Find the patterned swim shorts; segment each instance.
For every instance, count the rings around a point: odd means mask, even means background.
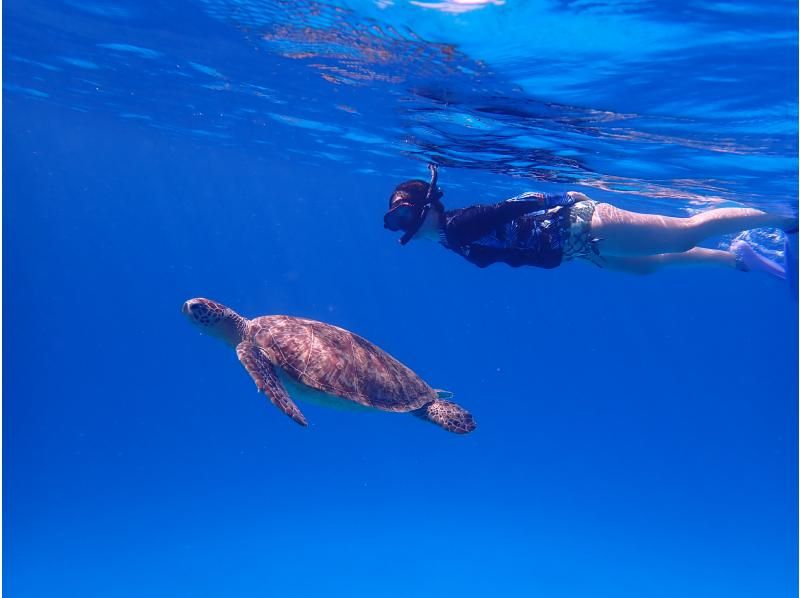
[[[564,227],[562,231],[563,255],[562,259],[565,261],[577,258],[586,259],[599,267],[603,267],[603,260],[599,253],[597,245],[599,240],[592,235],[591,224],[597,201],[591,200],[584,200],[576,203],[569,207],[569,225]]]

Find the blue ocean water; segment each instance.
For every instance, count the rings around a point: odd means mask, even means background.
[[[425,162],[437,161],[448,207],[495,201],[529,190],[577,190],[628,209],[682,215],[721,205],[745,205],[782,213],[797,211],[797,5],[789,2],[492,0],[283,2],[260,0],[97,1],[10,0],[3,5],[3,323],[3,589],[10,596],[313,596],[780,597],[794,595],[797,576],[797,310],[784,283],[762,275],[710,269],[673,270],[638,278],[575,262],[551,271],[496,266],[482,270],[430,243],[400,246],[380,221],[393,185],[407,178],[426,178]],[[474,413],[479,428],[463,438],[402,414],[340,412],[302,404],[310,428],[296,426],[257,393],[230,348],[192,328],[179,311],[184,300],[198,295],[220,300],[246,316],[286,314],[315,318],[348,328],[380,345]],[[781,259],[780,235],[765,230],[753,235],[766,253]]]

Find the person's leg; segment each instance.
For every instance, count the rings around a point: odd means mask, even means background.
[[[595,208],[591,225],[592,235],[600,240],[599,247],[601,254],[635,256],[685,252],[706,238],[761,227],[793,228],[797,226],[796,219],[774,215],[748,208],[720,208],[685,218],[671,217],[631,212],[600,202]]]
[[[746,242],[737,239],[731,246],[730,251],[715,250],[704,248],[694,248],[686,252],[661,254],[645,256],[603,256],[602,261],[599,265],[610,270],[638,274],[649,274],[657,271],[665,267],[678,266],[718,266],[737,269],[746,272],[762,272],[781,279],[787,278],[787,269],[778,263],[760,255]]]
[[[602,267],[610,270],[635,274],[651,274],[665,267],[676,266],[718,266],[730,268],[737,268],[737,258],[732,252],[702,248],[694,248],[688,251],[677,253],[666,253],[654,255],[638,256],[602,256]]]

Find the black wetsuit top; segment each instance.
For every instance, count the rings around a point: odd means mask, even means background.
[[[561,264],[563,253],[563,238],[569,227],[569,209],[551,209],[571,205],[576,202],[566,194],[526,193],[493,205],[477,205],[445,212],[441,221],[441,243],[481,268],[500,261],[514,267],[527,265],[545,268],[554,268]]]

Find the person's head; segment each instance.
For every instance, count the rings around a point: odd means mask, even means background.
[[[431,222],[430,215],[435,219],[444,212],[444,207],[440,200],[444,193],[436,186],[436,167],[431,165],[432,180],[430,184],[420,180],[410,180],[397,185],[389,200],[389,209],[384,216],[384,227],[392,231],[404,230],[404,234],[400,241],[404,245],[414,237],[426,221]]]

